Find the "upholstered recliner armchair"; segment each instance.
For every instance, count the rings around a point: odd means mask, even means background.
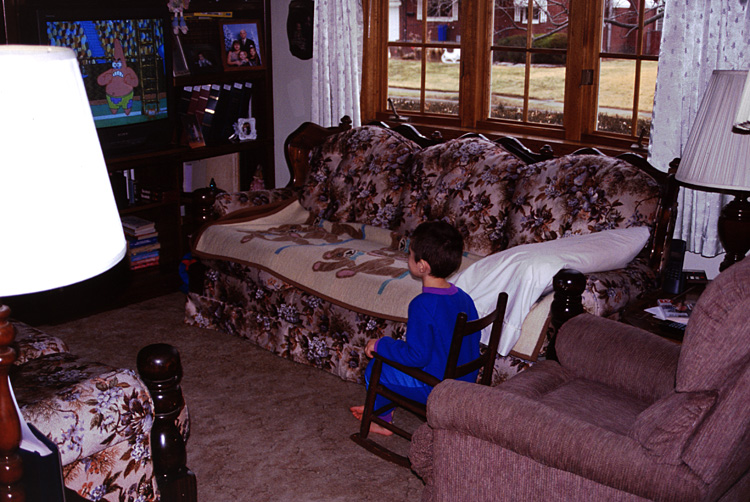
[[[532,500],[643,500],[677,501],[750,500],[750,257],[726,269],[707,288],[694,309],[681,346],[645,331],[584,313],[564,323],[557,336],[558,362],[545,360],[494,388],[447,380],[436,387],[428,400],[428,421],[413,436],[410,456],[414,470],[427,482],[422,500],[461,501]]]

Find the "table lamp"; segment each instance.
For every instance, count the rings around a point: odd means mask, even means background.
[[[734,199],[722,208],[718,222],[718,236],[727,254],[720,265],[721,271],[743,258],[750,248],[750,153],[750,135],[744,133],[750,132],[750,85],[745,85],[748,80],[748,72],[743,70],[715,70],[712,74],[688,138],[676,175],[677,181],[690,188],[734,195]]]
[[[85,88],[75,53],[69,49],[52,47],[0,45],[0,189],[0,213],[3,217],[0,233],[0,297],[40,292],[65,286],[99,275],[119,262],[126,252],[126,244]],[[13,342],[14,330],[7,320],[9,310],[0,303],[0,438],[0,492],[17,493],[22,470],[16,451],[20,442],[20,421],[10,394],[9,370],[17,355],[9,345]]]

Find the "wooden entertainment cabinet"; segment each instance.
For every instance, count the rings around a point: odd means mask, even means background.
[[[178,49],[172,63],[178,67],[171,76],[171,97],[174,122],[172,144],[146,150],[104,155],[110,176],[122,179],[125,173],[134,178],[136,185],[160,188],[158,200],[128,200],[118,203],[121,215],[135,215],[155,222],[161,244],[159,266],[140,270],[130,270],[125,260],[109,272],[84,283],[29,298],[5,299],[19,318],[23,318],[27,302],[29,312],[44,310],[50,305],[61,312],[41,322],[76,316],[83,304],[90,304],[94,310],[130,303],[179,289],[181,282],[179,271],[180,263],[189,251],[189,238],[194,229],[191,212],[192,194],[183,191],[183,167],[185,163],[229,155],[238,155],[239,189],[248,190],[257,170],[261,173],[266,187],[271,188],[275,183],[272,95],[272,61],[270,0],[192,0],[183,15],[188,32],[173,35],[171,25],[165,32],[164,37],[170,37],[174,46],[181,48],[185,64],[195,51],[189,53],[191,47],[209,48],[220,70],[207,73],[196,71],[192,64],[180,65]],[[221,86],[248,82],[252,83],[252,116],[255,120],[257,138],[243,141],[233,140],[206,141],[208,146],[189,147],[185,143],[180,114],[184,88],[214,84]],[[221,49],[223,24],[252,22],[257,25],[262,66],[227,70],[222,63],[225,56]],[[0,41],[7,43],[33,44],[39,41],[30,38],[35,31],[35,9],[55,5],[54,0],[1,0],[5,17],[0,24]],[[141,7],[154,7],[154,0],[137,0],[129,2],[115,0],[107,4],[123,12]],[[65,8],[97,7],[97,0],[75,0],[65,4]],[[159,2],[166,16],[172,17],[165,2]],[[72,197],[85,197],[85,194],[71,194]],[[110,299],[99,307],[103,297]]]

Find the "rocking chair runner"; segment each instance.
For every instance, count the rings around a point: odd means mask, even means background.
[[[443,379],[453,379],[462,377],[482,368],[479,384],[487,386],[491,384],[495,357],[499,343],[508,296],[505,292],[499,294],[496,309],[488,315],[476,320],[468,321],[466,313],[460,313],[456,320]],[[381,385],[379,380],[384,363],[433,387],[442,380],[418,368],[405,366],[375,353],[370,385],[367,392],[361,423],[360,432],[353,434],[351,439],[371,452],[384,459],[405,467],[410,467],[410,462],[407,457],[395,453],[376,442],[368,438],[371,423],[375,423],[410,441],[412,434],[397,426],[380,418],[380,416],[397,407],[405,408],[426,421],[426,405],[400,395]],[[459,366],[458,361],[463,338],[485,328],[492,324],[491,334],[487,348],[478,358]],[[375,399],[378,394],[390,400],[391,404],[375,410]]]

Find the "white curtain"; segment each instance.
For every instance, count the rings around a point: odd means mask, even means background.
[[[702,97],[714,69],[750,69],[750,17],[745,0],[666,0],[654,106],[649,161],[661,169],[666,170],[670,161],[681,155]],[[689,251],[708,257],[724,252],[718,240],[717,221],[720,210],[731,198],[719,194],[680,188],[678,214],[674,237],[687,241]]]
[[[352,119],[354,127],[360,125],[361,54],[363,33],[361,0],[315,0],[313,47],[312,104],[312,121],[323,126],[337,125],[343,115],[349,115]]]

